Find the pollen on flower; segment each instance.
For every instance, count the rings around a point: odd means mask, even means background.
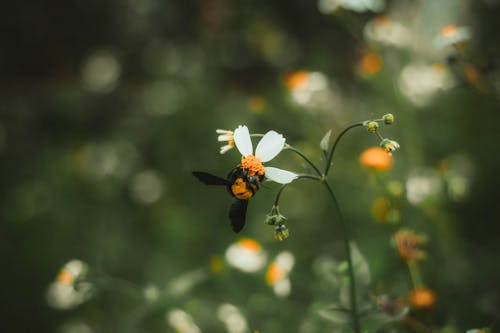
[[[262,176],[265,174],[265,168],[262,163],[260,159],[255,156],[251,154],[247,155],[249,156],[243,157],[242,156],[241,163],[241,167],[246,170],[248,170],[248,174],[251,176],[257,175]]]
[[[259,243],[256,241],[252,239],[248,238],[244,238],[239,241],[240,246],[253,252],[257,252],[259,251],[261,247]]]
[[[447,25],[442,28],[440,33],[441,35],[442,36],[446,38],[450,38],[455,36],[458,30],[457,26],[452,24],[448,25]]]
[[[384,15],[379,15],[374,18],[374,25],[377,26],[389,24],[391,23],[391,19],[388,17]]]
[[[65,285],[72,285],[74,281],[74,276],[68,269],[64,268],[60,271],[60,272],[57,277],[57,281]]]
[[[430,308],[435,304],[436,300],[436,296],[434,292],[430,289],[420,287],[422,288],[416,288],[411,291],[409,295],[409,301],[413,308],[420,309],[426,309]]]

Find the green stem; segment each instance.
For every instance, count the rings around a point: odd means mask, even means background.
[[[328,157],[326,161],[326,166],[324,174],[325,176],[328,175],[329,169],[330,171],[331,164],[336,147],[338,144],[340,140],[350,129],[361,126],[364,126],[364,122],[359,122],[351,125],[345,128],[337,137],[335,141],[330,150]]]
[[[408,260],[407,263],[410,275],[412,282],[414,288],[418,288],[423,286],[423,284],[419,268],[416,261],[414,260]]]
[[[286,144],[285,148],[294,152],[303,158],[314,170],[318,175],[318,176],[322,176],[322,174],[320,170],[316,166],[308,157],[299,150],[294,147],[290,145]]]
[[[352,257],[351,248],[349,242],[349,232],[347,223],[344,221],[340,207],[335,195],[332,189],[327,181],[323,179],[323,184],[324,184],[333,202],[336,212],[337,212],[342,230],[344,246],[347,258],[349,279],[350,281],[350,289],[351,311],[353,327],[356,333],[360,333],[361,329],[359,320],[358,316],[356,292],[356,287]]]

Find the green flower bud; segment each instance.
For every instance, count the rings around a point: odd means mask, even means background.
[[[280,224],[276,226],[275,231],[275,238],[280,241],[282,241],[287,238],[289,237],[289,231],[287,227],[283,224]]]
[[[365,125],[369,133],[375,133],[377,130],[379,126],[379,124],[375,121],[370,121],[365,124],[367,125]]]
[[[387,152],[390,154],[394,151],[398,149],[400,146],[396,141],[392,140],[386,138],[381,141],[379,145],[382,148]]]
[[[266,224],[271,225],[279,225],[285,222],[287,218],[280,214],[279,210],[277,206],[273,206],[270,213],[266,215],[265,222]]]
[[[392,124],[394,121],[394,115],[389,113],[390,114],[385,114],[383,117],[384,123],[388,125]]]
[[[286,218],[282,215],[281,214],[273,215],[268,214],[265,219],[265,223],[269,225],[277,225],[281,224],[286,221]]]

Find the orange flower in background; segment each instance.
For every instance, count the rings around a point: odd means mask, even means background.
[[[373,169],[379,171],[383,171],[387,170],[391,168],[393,163],[393,157],[386,152],[383,148],[379,147],[373,147],[365,150],[360,156],[359,161],[362,166]]]
[[[286,277],[286,273],[285,269],[275,262],[273,262],[268,268],[266,275],[266,281],[269,285],[273,285],[275,284]]]
[[[374,25],[377,26],[389,24],[391,23],[391,19],[387,16],[383,15],[379,15],[374,18]]]
[[[425,259],[425,252],[419,248],[425,242],[425,238],[422,236],[417,234],[411,230],[403,229],[396,232],[394,239],[395,238],[396,245],[399,253],[402,258],[407,261]]]
[[[380,56],[376,53],[372,51],[368,51],[363,54],[358,64],[359,71],[364,75],[372,75],[378,73],[381,69],[383,65],[383,62]]]
[[[411,291],[408,298],[410,303],[413,308],[418,309],[428,309],[432,307],[436,302],[436,295],[432,290],[428,288],[420,287],[421,288],[416,288]]]
[[[309,74],[308,72],[304,70],[300,70],[300,71],[291,72],[284,75],[284,80],[286,84],[290,90],[300,89],[304,89],[307,88],[309,82],[308,78]]]

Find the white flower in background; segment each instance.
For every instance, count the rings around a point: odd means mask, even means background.
[[[378,15],[367,23],[364,28],[364,34],[367,39],[387,45],[391,45],[399,47],[405,47],[410,45],[412,41],[412,33],[404,26],[400,23],[394,21],[390,18],[384,15]]]
[[[48,305],[57,309],[71,309],[79,305],[89,299],[92,294],[92,284],[84,280],[88,268],[86,264],[79,260],[71,260],[61,269],[55,281],[48,288],[46,297]]]
[[[417,63],[406,65],[402,70],[398,80],[398,85],[401,91],[414,105],[422,107],[430,103],[435,95],[440,90],[447,90],[455,85],[455,81],[448,68],[442,64],[432,64],[432,65]]]
[[[255,240],[248,238],[244,238],[229,246],[225,253],[225,257],[228,264],[244,272],[251,273],[258,271],[263,268],[267,260],[266,254],[261,245]]]
[[[263,163],[270,161],[283,150],[285,143],[285,138],[280,134],[274,131],[270,131],[265,134],[259,142],[255,150],[255,156],[253,153],[253,147],[248,128],[240,125],[234,132],[234,142],[237,148],[242,155],[241,163],[241,167],[248,171],[249,176],[255,176],[253,175],[263,176],[278,183],[285,184],[290,183],[299,176],[292,172],[273,167],[264,167]]]
[[[440,32],[438,36],[436,36],[435,41],[436,46],[441,47],[445,47],[449,46],[456,45],[463,43],[470,39],[471,37],[470,29],[467,27],[457,27],[456,25],[450,24],[443,27]]]
[[[201,333],[201,329],[195,324],[193,319],[191,315],[184,311],[180,309],[175,308],[168,312],[166,316],[167,322],[174,328],[176,332],[181,333]]]
[[[321,13],[326,14],[331,14],[339,8],[343,8],[357,12],[364,12],[370,10],[376,12],[382,11],[385,7],[385,0],[318,0],[318,8]]]
[[[220,148],[220,154],[224,154],[228,151],[233,148],[235,144],[234,141],[233,132],[228,130],[218,129],[217,128],[216,133],[219,134],[218,139],[219,142],[227,142],[227,144],[226,144]]]
[[[275,259],[268,267],[266,275],[266,281],[268,285],[272,286],[275,294],[280,297],[285,297],[289,295],[291,290],[291,282],[288,276],[292,269],[294,265],[294,255],[287,251],[284,251],[277,255]]]
[[[227,332],[232,333],[244,333],[249,332],[247,321],[239,309],[235,306],[229,303],[225,303],[220,305],[217,309],[217,317],[225,324]]]
[[[430,198],[435,197],[442,193],[443,189],[443,184],[439,176],[435,170],[429,169],[422,170],[417,170],[413,171],[407,179],[405,183],[407,200],[413,205],[417,206],[421,204],[425,201]]]

